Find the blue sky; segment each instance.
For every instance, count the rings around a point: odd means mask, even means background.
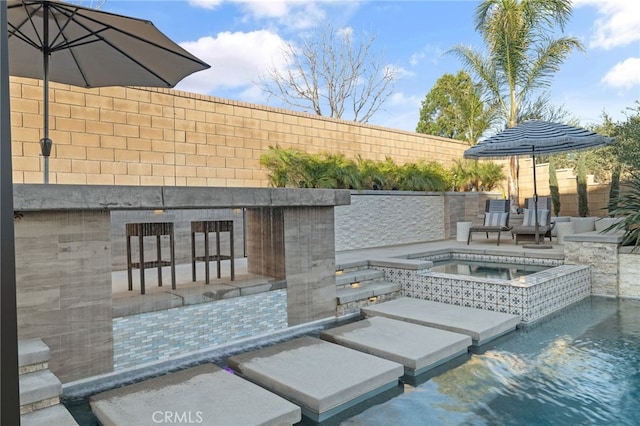
[[[409,131],[415,131],[421,102],[440,76],[446,73],[454,74],[462,68],[458,58],[443,54],[454,45],[463,44],[482,50],[481,40],[474,30],[473,15],[478,2],[469,0],[427,1],[318,1],[296,0],[288,1],[248,0],[134,1],[109,0],[101,6],[103,10],[150,20],[171,38],[211,65],[211,69],[187,77],[176,87],[181,90],[276,107],[283,107],[260,91],[254,82],[272,66],[286,67],[281,54],[284,43],[297,41],[300,34],[329,21],[334,28],[351,28],[357,34],[375,34],[375,49],[383,54],[384,62],[399,71],[393,94],[369,123]],[[574,52],[556,76],[549,90],[551,102],[557,106],[562,106],[584,126],[601,122],[603,110],[616,120],[624,120],[623,111],[640,99],[640,0],[575,0],[572,18],[564,33],[576,37],[586,46],[586,53]],[[84,5],[97,2],[83,1]]]

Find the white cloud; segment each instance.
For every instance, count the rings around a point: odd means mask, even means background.
[[[218,6],[224,2],[224,0],[189,0],[189,4],[190,4],[197,7],[201,7],[207,9],[214,9]]]
[[[244,11],[245,15],[244,20],[259,20],[263,19],[274,20],[279,24],[294,29],[303,29],[313,27],[326,18],[326,13],[319,5],[323,3],[332,3],[332,1],[281,0],[188,0],[191,5],[208,9],[214,9],[225,2],[238,5]]]
[[[177,88],[181,90],[214,95],[217,88],[244,88],[251,85],[271,67],[281,68],[286,66],[284,57],[282,53],[286,42],[278,35],[266,30],[247,32],[223,32],[214,37],[203,37],[193,42],[181,43],[181,46],[199,58],[211,65],[210,69],[193,74],[181,82]]]
[[[444,51],[438,46],[426,45],[419,51],[413,53],[409,58],[409,62],[412,66],[416,66],[426,58],[428,59],[429,63],[437,65]]]
[[[588,6],[592,6],[596,8],[601,17],[594,22],[594,33],[591,38],[590,43],[590,47],[598,47],[606,49],[627,45],[640,40],[640,3],[636,0],[573,0],[574,7]]]
[[[618,63],[603,77],[602,82],[614,88],[629,89],[636,85],[640,86],[640,58],[636,58],[632,57]]]

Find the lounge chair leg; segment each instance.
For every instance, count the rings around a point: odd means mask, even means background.
[[[497,244],[498,247],[500,244],[500,239],[501,231],[498,231]]]
[[[471,234],[472,234],[470,230],[468,233],[468,236],[467,245],[469,245],[471,238]]]

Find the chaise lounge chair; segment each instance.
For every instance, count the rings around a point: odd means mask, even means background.
[[[469,245],[473,232],[485,232],[487,239],[489,236],[489,232],[497,232],[497,245],[500,246],[500,240],[501,232],[508,231],[512,228],[508,225],[509,218],[510,200],[487,200],[485,206],[484,221],[482,226],[472,226],[469,230],[467,245]]]
[[[527,198],[525,202],[524,216],[522,225],[512,227],[511,232],[515,239],[516,246],[520,240],[535,240],[535,208],[533,198]],[[538,213],[538,222],[539,226],[538,233],[540,240],[543,241],[547,236],[552,242],[552,236],[551,232],[555,225],[555,222],[551,222],[551,197],[539,197],[537,209]]]

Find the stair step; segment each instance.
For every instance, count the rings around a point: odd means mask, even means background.
[[[20,374],[24,374],[48,368],[48,362],[50,358],[50,349],[41,339],[31,339],[29,340],[22,340],[18,342],[18,357],[20,370]]]
[[[55,375],[48,370],[37,371],[21,375],[19,379],[20,397],[20,403],[21,407],[29,405],[33,405],[33,409],[27,408],[25,412],[29,412],[41,408],[57,404],[62,391],[61,381]]]
[[[401,284],[384,281],[377,281],[375,282],[365,283],[355,288],[351,287],[347,287],[337,290],[337,297],[339,305],[345,304],[351,302],[367,299],[371,297],[383,295],[399,291],[401,290]]]
[[[371,269],[363,269],[365,270],[360,270],[342,273],[336,275],[336,285],[338,286],[347,285],[358,282],[370,281],[375,279],[384,278],[384,272],[379,270]]]
[[[21,416],[21,426],[49,426],[53,425],[58,426],[77,426],[78,424],[66,408],[62,405],[56,405],[28,413]]]

